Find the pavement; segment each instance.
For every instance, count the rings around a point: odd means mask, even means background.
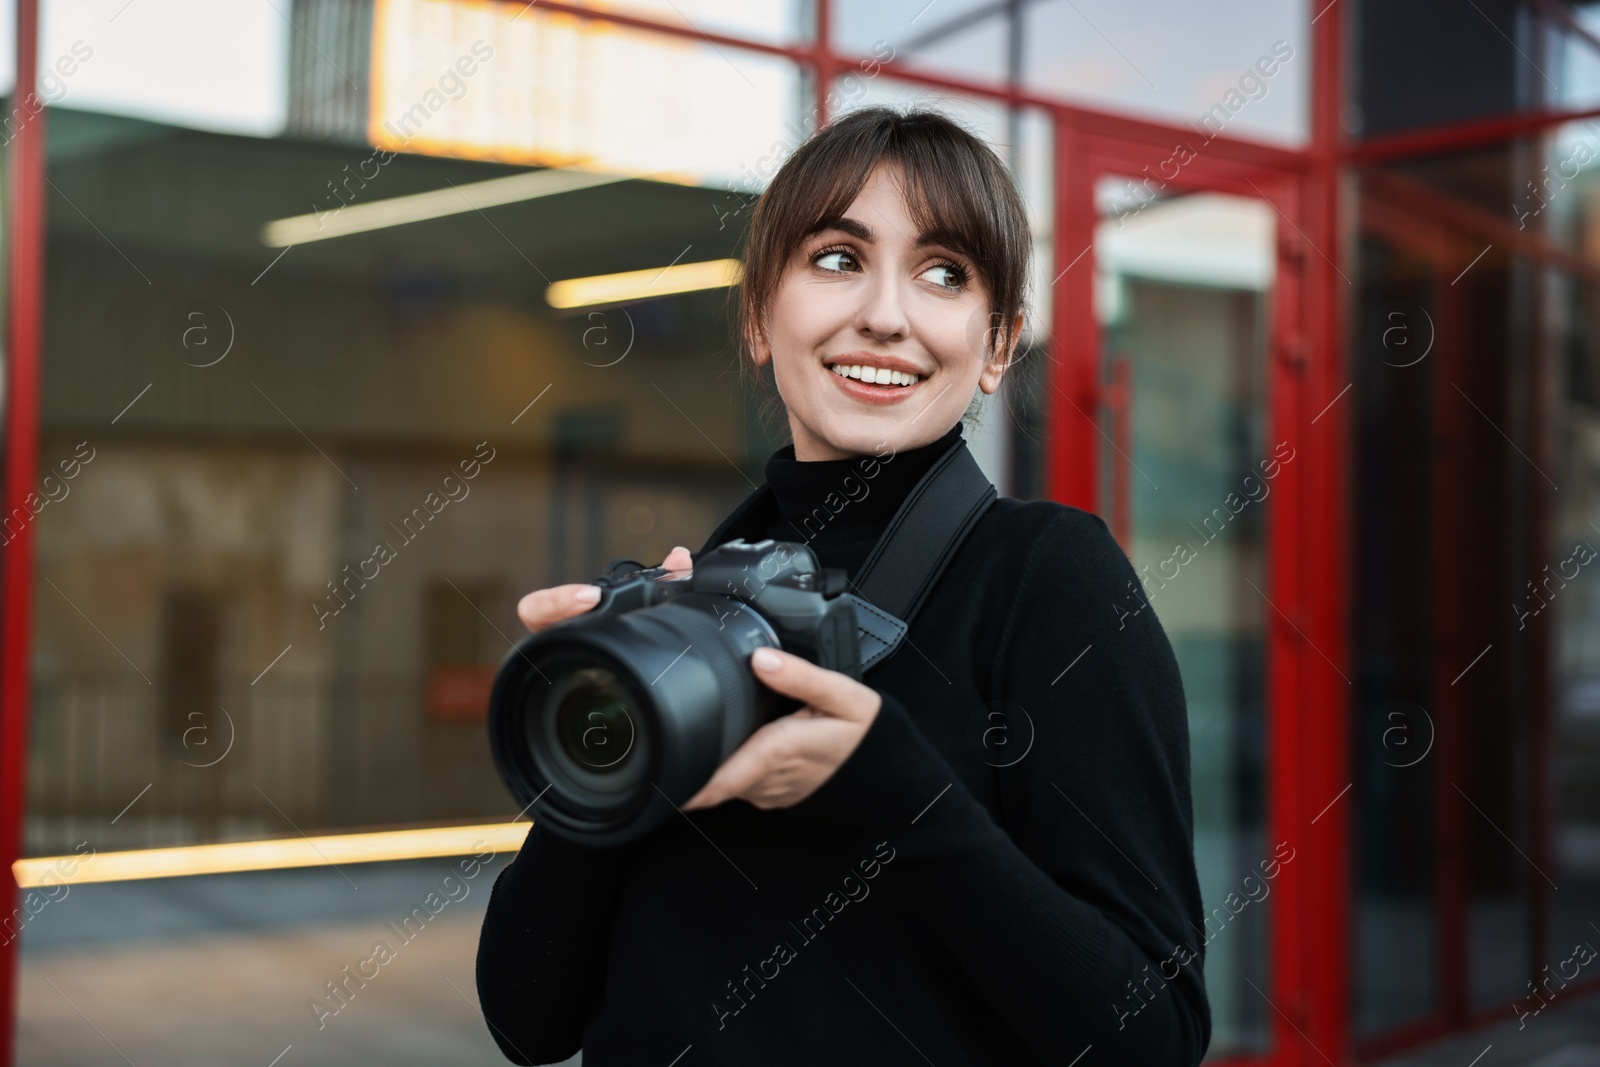
[[[314,1064],[453,1065],[472,1067],[506,1064],[477,1008],[474,967],[477,938],[492,879],[509,856],[500,856],[468,880],[450,859],[73,886],[31,916],[23,930],[16,1062],[23,1065],[160,1064],[175,1067],[303,1067]],[[328,1000],[326,984],[342,977],[345,967],[371,975],[346,1001]],[[428,919],[396,933],[400,920],[420,906]],[[432,902],[436,915],[424,903],[450,873],[458,877]],[[369,963],[380,940],[391,948],[387,962]]]
[[[1558,993],[1545,1009],[1520,1021],[1512,1020],[1433,1042],[1422,1050],[1378,1061],[1372,1067],[1600,1067],[1600,993],[1564,996]]]

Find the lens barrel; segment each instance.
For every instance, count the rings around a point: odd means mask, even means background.
[[[632,841],[653,829],[704,786],[719,765],[762,724],[796,705],[756,682],[747,660],[757,646],[781,647],[777,632],[759,612],[729,596],[689,592],[647,609],[597,617],[579,616],[525,637],[504,660],[494,681],[489,710],[490,744],[498,770],[517,801],[552,833],[592,846],[614,846]]]

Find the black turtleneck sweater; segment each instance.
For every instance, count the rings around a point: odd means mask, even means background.
[[[1182,684],[1170,645],[1125,556],[1098,516],[1059,503],[999,498],[980,519],[925,602],[900,647],[863,677],[884,702],[858,747],[816,791],[793,807],[763,811],[740,799],[683,814],[622,849],[591,850],[533,828],[521,852],[496,879],[476,959],[479,997],[493,1036],[516,1064],[555,1064],[582,1048],[584,1067],[739,1065],[1015,1065],[1182,1067],[1199,1063],[1210,1041],[1200,897],[1193,858],[1188,729]],[[765,466],[779,514],[766,528],[729,534],[808,542],[825,564],[855,573],[906,494],[946,447],[965,447],[959,423],[936,442],[885,457],[801,462],[786,445]]]

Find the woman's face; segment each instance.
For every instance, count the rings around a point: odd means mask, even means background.
[[[878,166],[841,219],[804,239],[785,267],[767,312],[765,341],[754,354],[757,365],[773,360],[775,381],[787,409],[797,460],[812,461],[907,450],[939,439],[963,416],[977,388],[992,395],[1004,377],[1004,358],[985,358],[990,335],[989,296],[970,261],[939,241],[937,234],[920,234],[906,207],[898,167]],[[889,371],[918,376],[913,385],[893,384],[905,380]],[[862,366],[846,379],[839,371]]]

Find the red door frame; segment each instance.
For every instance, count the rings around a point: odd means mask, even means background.
[[[31,518],[26,501],[33,492],[37,474],[44,237],[44,110],[42,105],[36,115],[22,119],[10,146],[8,198],[8,309],[6,362],[4,483],[0,498],[4,518],[20,513]],[[33,525],[28,519],[0,552],[0,861],[5,867],[0,883],[11,888],[4,914],[8,920],[19,899],[11,864],[20,856],[27,765],[33,577]],[[38,0],[16,0],[16,84],[11,107],[37,83]],[[0,1063],[11,1064],[15,1039],[17,938],[0,945]]]
[[[1345,1058],[1348,905],[1347,740],[1347,693],[1335,664],[1346,662],[1346,570],[1341,522],[1346,494],[1343,318],[1349,297],[1339,269],[1344,241],[1337,209],[1342,55],[1340,6],[1312,0],[1312,131],[1308,150],[1286,149],[1223,135],[1207,142],[1201,175],[1213,186],[1267,197],[1291,225],[1279,240],[1290,269],[1279,273],[1269,402],[1274,433],[1292,442],[1304,460],[1287,469],[1269,525],[1269,595],[1277,623],[1272,634],[1270,826],[1297,849],[1297,860],[1284,868],[1272,921],[1270,1001],[1274,1010],[1273,1053],[1243,1062],[1289,1067]],[[1047,485],[1050,497],[1093,510],[1100,441],[1093,420],[1101,402],[1098,337],[1094,336],[1092,265],[1068,258],[1093,249],[1093,160],[1161,159],[1174,144],[1194,136],[1187,128],[1084,107],[1018,89],[929,74],[892,60],[881,71],[892,78],[1047,112],[1056,129],[1056,277],[1053,287],[1052,387]],[[45,164],[42,114],[20,130],[11,150],[10,343],[5,501],[7,510],[24,502],[37,470]],[[33,575],[30,529],[1,552],[0,656],[0,861],[9,873],[18,854],[24,809]],[[789,59],[814,72],[818,119],[826,122],[831,73],[858,65],[862,58],[836,52],[830,38],[832,0],[815,0],[816,28],[811,42],[777,45],[547,0],[540,7],[574,16]],[[15,1017],[15,941],[0,946],[0,1067],[12,1062]],[[37,0],[18,0],[18,86],[33,85],[37,43]]]
[[[1151,191],[1216,191],[1266,201],[1276,211],[1278,260],[1267,349],[1269,439],[1289,441],[1301,466],[1286,468],[1268,519],[1267,640],[1268,829],[1273,842],[1286,841],[1296,848],[1296,861],[1280,875],[1278,903],[1270,913],[1269,980],[1270,1053],[1230,1062],[1297,1065],[1346,1055],[1348,948],[1348,820],[1345,811],[1349,685],[1343,670],[1342,602],[1345,538],[1333,517],[1345,513],[1341,502],[1328,500],[1327,487],[1344,479],[1346,432],[1336,401],[1344,388],[1336,336],[1313,343],[1309,323],[1334,317],[1310,309],[1316,284],[1345,286],[1334,263],[1337,242],[1313,240],[1307,169],[1210,158],[1203,148],[1181,168],[1172,165],[1172,142],[1159,146],[1068,129],[1058,132],[1059,168],[1056,313],[1059,353],[1051,395],[1057,417],[1051,432],[1051,496],[1084,509],[1100,510],[1099,459],[1110,446],[1097,423],[1101,402],[1128,403],[1117,383],[1103,383],[1103,342],[1093,308],[1095,185],[1104,176],[1144,175]]]

